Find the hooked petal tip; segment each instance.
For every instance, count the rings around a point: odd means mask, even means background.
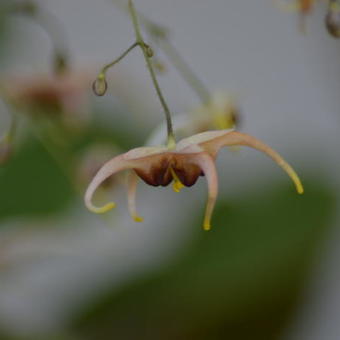
[[[288,163],[281,161],[283,162],[277,163],[284,169],[291,179],[295,185],[297,193],[299,194],[303,194],[304,193],[304,189],[301,181],[298,175]]]
[[[89,206],[88,207],[89,210],[94,213],[99,214],[105,213],[115,208],[115,204],[114,202],[110,202],[101,207]]]
[[[300,182],[298,186],[297,184],[297,190],[298,194],[304,194],[304,189],[301,183]]]
[[[203,228],[205,231],[210,231],[211,229],[211,224],[209,223],[204,223]]]

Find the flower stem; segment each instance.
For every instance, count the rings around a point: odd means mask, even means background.
[[[54,15],[45,9],[42,10],[39,6],[32,1],[27,1],[22,3],[13,5],[8,10],[14,14],[23,15],[31,19],[44,30],[50,40],[53,47],[53,55],[54,71],[57,73],[63,72],[68,66],[68,49],[65,43],[65,37],[62,24],[60,23]]]
[[[119,62],[130,52],[136,47],[140,44],[137,42],[136,42],[133,44],[124,52],[116,59],[110,63],[106,65],[102,68],[101,73],[105,74],[109,68],[113,67],[113,66]]]
[[[185,60],[178,51],[175,47],[170,41],[168,37],[168,33],[166,28],[152,21],[147,17],[137,12],[141,23],[145,28],[150,36],[160,47],[181,76],[191,89],[195,92],[204,105],[211,100],[211,96],[210,92],[202,81],[195,73],[189,64]],[[114,4],[119,7],[123,10],[126,10],[126,6],[120,1],[114,0]]]
[[[165,114],[167,126],[167,131],[168,147],[175,147],[175,141],[170,111],[160,88],[152,63],[150,59],[152,55],[150,47],[146,44],[143,39],[138,21],[137,14],[132,0],[129,0],[129,10],[133,24],[135,32],[136,37],[136,41],[141,48],[154,86],[162,106]]]

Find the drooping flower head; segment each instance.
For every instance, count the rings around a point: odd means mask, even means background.
[[[137,223],[143,220],[136,212],[136,188],[138,177],[148,184],[154,186],[167,186],[173,182],[173,188],[177,193],[185,186],[190,187],[195,184],[200,176],[205,176],[208,184],[208,197],[203,225],[205,230],[209,230],[211,226],[211,219],[218,192],[218,179],[215,161],[218,152],[222,146],[249,146],[267,154],[285,170],[295,183],[298,193],[303,193],[303,187],[296,173],[286,161],[276,152],[258,139],[242,133],[231,130],[219,130],[202,132],[181,140],[176,144],[174,134],[171,114],[158,83],[157,78],[150,59],[153,55],[151,47],[145,43],[140,30],[137,13],[131,0],[129,0],[128,5],[135,32],[136,40],[121,56],[103,68],[96,80],[94,86],[94,90],[103,89],[98,95],[105,94],[106,87],[104,83],[106,70],[118,62],[137,46],[141,48],[154,86],[164,111],[167,125],[167,146],[153,147],[142,147],[133,149],[112,159],[103,165],[94,177],[86,191],[84,200],[87,207],[90,211],[97,213],[104,213],[116,206],[112,201],[100,207],[93,204],[93,196],[98,187],[108,178],[124,170],[129,170],[128,184],[128,202],[130,214]],[[203,95],[205,105],[212,105],[204,99],[210,96]],[[221,114],[224,115],[224,107]]]
[[[208,184],[208,197],[203,225],[205,230],[209,230],[211,226],[211,219],[218,192],[218,178],[215,163],[216,156],[221,147],[238,145],[251,147],[263,152],[273,159],[291,178],[295,184],[298,193],[303,194],[303,187],[296,173],[286,161],[275,151],[259,140],[246,134],[230,130],[220,130],[200,133],[180,141],[175,147],[140,147],[115,157],[106,163],[97,173],[88,187],[85,196],[85,204],[90,211],[97,213],[105,213],[116,205],[112,202],[108,203],[101,207],[94,205],[92,200],[96,190],[107,178],[124,170],[129,170],[128,203],[130,213],[134,220],[138,222],[143,220],[136,212],[135,196],[138,177],[148,184],[154,186],[166,186],[173,182],[173,189],[178,192],[184,186],[190,187],[195,184],[200,176],[205,176]]]

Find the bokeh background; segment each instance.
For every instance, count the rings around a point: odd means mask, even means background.
[[[299,33],[296,14],[282,12],[269,0],[246,1],[232,0],[135,0],[137,8],[154,21],[169,28],[171,41],[211,91],[222,90],[235,96],[240,108],[240,130],[260,138],[282,154],[300,174],[307,192],[299,197],[286,175],[266,157],[251,149],[221,152],[217,162],[220,181],[220,193],[213,220],[213,230],[208,233],[200,229],[206,197],[206,185],[203,178],[193,187],[178,194],[167,188],[153,188],[141,183],[138,189],[138,209],[146,221],[137,225],[128,216],[123,179],[114,179],[102,193],[102,199],[113,196],[118,207],[103,217],[94,216],[85,209],[81,198],[86,186],[88,164],[95,164],[144,143],[152,131],[164,119],[139,51],[134,51],[110,72],[108,94],[101,98],[95,97],[91,90],[91,82],[102,66],[117,56],[134,41],[133,30],[128,17],[108,0],[43,0],[35,2],[57,18],[62,31],[57,33],[68,47],[71,69],[82,75],[82,112],[67,118],[67,124],[44,110],[42,115],[9,104],[3,88],[17,86],[16,79],[29,79],[27,89],[34,87],[40,76],[51,73],[52,54],[51,44],[45,32],[27,16],[9,14],[6,8],[21,1],[1,0],[0,23],[0,69],[2,100],[0,104],[0,135],[9,129],[11,111],[15,113],[19,121],[10,157],[0,169],[0,339],[210,339],[237,339],[334,340],[340,337],[339,250],[339,197],[340,51],[339,42],[328,35],[324,27],[325,5],[318,4],[307,22],[307,34]],[[199,105],[199,100],[160,51],[154,48],[167,70],[159,78],[170,107],[175,114],[185,113]]]

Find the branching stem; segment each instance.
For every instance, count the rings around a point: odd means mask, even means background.
[[[163,95],[156,76],[151,60],[152,55],[152,51],[150,47],[145,43],[141,33],[140,27],[138,21],[137,13],[132,0],[129,0],[129,10],[133,24],[135,32],[136,38],[136,42],[140,46],[144,56],[146,63],[148,69],[154,86],[162,106],[165,114],[167,126],[167,136],[168,134],[167,141],[168,147],[173,148],[175,145],[175,141],[170,111]]]

